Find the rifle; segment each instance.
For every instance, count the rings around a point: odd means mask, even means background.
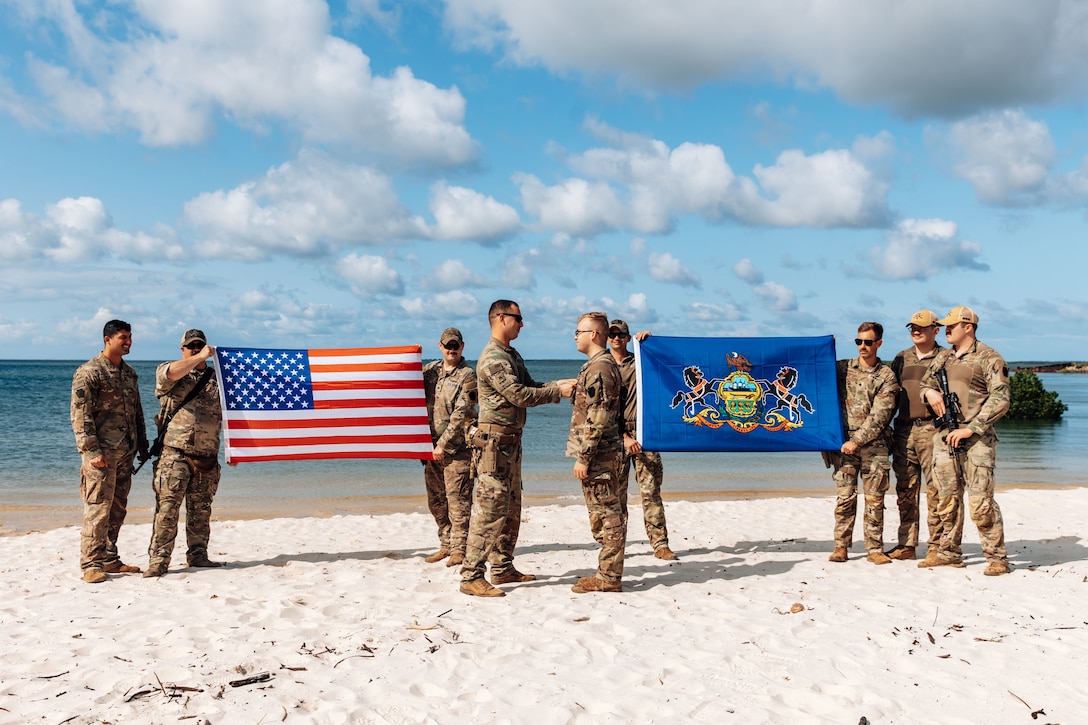
[[[962,413],[958,395],[950,390],[946,370],[943,366],[934,373],[944,400],[945,414],[936,418],[936,424],[938,428],[946,431],[941,440],[948,442],[948,433],[958,428]],[[962,457],[967,449],[961,444],[955,445],[948,443],[948,452],[954,462],[957,484],[963,486],[965,482],[963,463]]]
[[[213,368],[207,365],[197,382],[176,408],[163,418],[162,422],[157,425],[157,436],[148,451],[147,456],[141,459],[138,466],[133,471],[134,476],[148,460],[160,457],[163,450],[165,434],[172,419],[184,406],[192,400],[202,391],[213,372]]]

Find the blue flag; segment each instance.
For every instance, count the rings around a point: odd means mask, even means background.
[[[844,441],[838,397],[834,337],[718,338],[665,337],[653,336],[635,345],[638,395],[638,441],[649,451],[813,451],[838,450]]]

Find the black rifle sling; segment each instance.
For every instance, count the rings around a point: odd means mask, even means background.
[[[202,374],[195,385],[183,399],[179,405],[164,418],[162,423],[158,428],[156,438],[150,449],[152,457],[156,457],[161,454],[162,440],[169,425],[173,418],[183,407],[194,399],[203,390],[214,371],[210,366],[206,366]]]

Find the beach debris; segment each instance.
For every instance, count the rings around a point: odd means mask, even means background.
[[[35,679],[53,679],[64,675],[69,674],[70,671],[65,671],[54,675],[39,676]]]
[[[427,631],[438,629],[438,625],[424,626],[418,624],[418,621],[414,621],[412,625],[407,625],[406,629],[410,630]]]
[[[793,614],[799,613],[805,611],[806,607],[800,602],[794,602],[790,607],[788,611],[782,611],[776,606],[773,611],[780,615]]]
[[[1041,715],[1046,715],[1045,711],[1041,708],[1037,710],[1033,710],[1031,705],[1028,704],[1025,700],[1009,690],[1007,692],[1022,703],[1030,710],[1032,710],[1031,714],[1032,719],[1035,720]]]
[[[931,644],[935,644],[935,640],[934,636],[930,633],[926,632],[927,637],[929,640]]]
[[[269,681],[272,677],[272,673],[265,671],[249,677],[242,678],[237,680],[229,681],[229,685],[233,687],[239,687],[257,683]]]

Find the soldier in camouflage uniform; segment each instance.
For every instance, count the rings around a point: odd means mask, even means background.
[[[1011,569],[1007,557],[1001,511],[994,497],[994,473],[997,439],[993,424],[1005,415],[1010,405],[1011,395],[1007,365],[999,353],[975,338],[979,319],[971,308],[961,306],[953,308],[939,323],[946,326],[946,337],[952,349],[941,350],[921,384],[921,395],[939,416],[945,415],[945,402],[937,383],[936,374],[942,367],[946,370],[950,392],[959,398],[963,419],[959,427],[949,432],[939,431],[934,438],[934,472],[938,488],[938,513],[941,524],[941,536],[936,550],[932,549],[918,567],[963,566],[961,543],[962,535],[964,486],[968,491],[970,516],[978,528],[982,551],[989,563],[983,573],[989,576],[1006,575]],[[950,453],[950,447],[960,447],[964,482],[957,481],[956,465]]]
[[[565,455],[576,459],[572,473],[581,483],[588,511],[592,535],[601,546],[596,575],[579,579],[572,589],[575,593],[621,591],[627,523],[626,479],[621,482],[619,475],[624,453],[620,429],[623,418],[621,403],[622,386],[620,369],[607,347],[608,322],[604,312],[590,312],[580,317],[574,334],[577,350],[589,358],[581,369],[575,385],[570,431]]]
[[[919,536],[921,487],[924,476],[926,490],[928,549],[933,550],[940,537],[940,520],[937,514],[937,489],[932,466],[933,459],[934,413],[923,401],[920,394],[920,381],[942,347],[934,342],[939,329],[938,316],[929,310],[918,310],[907,324],[913,345],[897,354],[890,365],[901,386],[898,410],[893,426],[892,466],[895,473],[897,499],[900,521],[897,546],[887,553],[891,559],[915,560]]]
[[[127,512],[127,500],[131,486],[134,455],[146,460],[148,447],[137,374],[122,358],[129,353],[132,343],[131,326],[122,320],[111,320],[103,327],[104,349],[99,355],[78,368],[73,378],[70,415],[77,447],[82,457],[80,491],[84,506],[80,559],[83,580],[88,583],[99,583],[106,580],[106,573],[137,573],[140,568],[122,563],[117,550],[117,538]]]
[[[460,330],[450,327],[443,331],[439,342],[442,358],[427,364],[423,369],[423,373],[433,446],[433,460],[424,462],[425,480],[429,509],[437,524],[440,547],[436,553],[426,558],[427,563],[435,563],[448,556],[447,566],[456,566],[463,563],[471,511],[473,486],[472,455],[465,436],[466,430],[476,423],[476,404],[477,388],[475,371],[463,359],[464,342]]]
[[[859,349],[858,358],[838,361],[837,368],[840,403],[847,439],[838,453],[828,454],[828,460],[833,466],[837,492],[834,535],[835,549],[828,559],[833,562],[844,562],[851,545],[857,510],[857,483],[860,475],[865,501],[863,524],[867,561],[876,564],[886,564],[892,561],[883,551],[884,496],[889,484],[889,424],[895,412],[899,388],[894,373],[876,356],[882,341],[883,326],[874,322],[862,322],[855,341]]]
[[[199,393],[179,409],[186,397],[200,382],[215,348],[208,345],[204,333],[196,328],[183,334],[180,360],[160,364],[156,371],[156,395],[160,402],[160,412],[156,418],[163,440],[162,454],[155,465],[154,484],[156,502],[151,541],[149,547],[149,566],[143,577],[158,577],[167,573],[176,538],[181,505],[184,500],[186,511],[187,565],[191,567],[221,567],[221,563],[210,560],[208,554],[211,507],[220,480],[219,451],[222,415],[218,384],[213,374],[204,381]],[[162,423],[170,413],[175,413],[165,431],[160,430]]]
[[[620,477],[626,498],[626,488],[631,469],[634,468],[636,480],[641,496],[645,529],[655,557],[665,560],[675,560],[676,556],[669,546],[664,507],[661,496],[661,487],[663,476],[663,463],[660,453],[643,450],[636,437],[637,429],[637,386],[634,354],[627,349],[631,336],[627,323],[619,318],[609,324],[608,341],[612,356],[619,366],[621,377],[621,409],[623,413],[622,436],[624,454]],[[651,334],[645,331],[637,334],[640,342]]]
[[[522,451],[521,438],[527,407],[556,402],[571,395],[574,380],[562,380],[541,384],[531,378],[520,355],[510,344],[518,335],[524,323],[518,303],[508,300],[497,300],[491,305],[488,315],[491,328],[491,338],[481,353],[477,363],[479,418],[478,428],[470,431],[470,443],[475,448],[474,457],[478,477],[465,557],[461,572],[460,592],[475,596],[497,597],[506,595],[492,584],[531,581],[535,576],[518,572],[513,565],[514,550],[520,528],[522,495],[521,464]],[[485,562],[491,565],[491,584],[484,577]]]

